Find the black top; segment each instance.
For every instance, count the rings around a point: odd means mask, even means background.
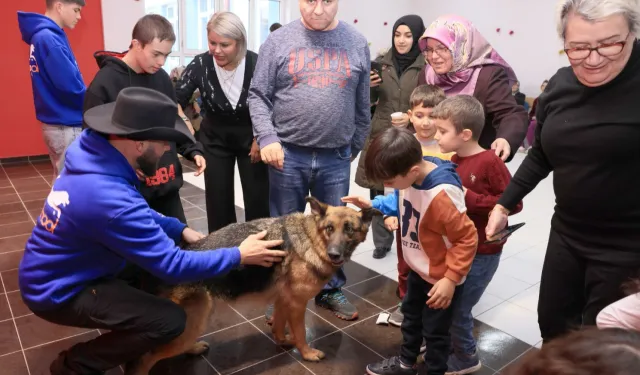
[[[245,156],[249,153],[253,140],[253,129],[247,101],[250,86],[258,56],[257,54],[251,51],[247,51],[243,85],[238,103],[235,110],[224,93],[216,73],[213,56],[208,53],[198,54],[187,67],[176,87],[177,102],[184,108],[188,104],[196,88],[201,92],[202,104],[205,114],[201,125],[199,138],[208,153],[221,156],[238,155]]]
[[[94,54],[100,69],[86,91],[83,112],[96,106],[108,103],[115,102],[120,91],[128,87],[143,87],[159,91],[176,101],[176,97],[172,82],[167,73],[161,69],[156,74],[137,73],[121,60],[125,54],[102,51]],[[157,175],[141,183],[140,191],[146,200],[155,199],[177,193],[183,184],[182,167],[177,154],[178,152],[186,158],[193,161],[194,156],[203,154],[202,145],[196,141],[196,144],[177,145],[172,142],[171,149],[160,158]]]
[[[556,205],[552,226],[558,233],[587,244],[594,252],[586,255],[605,261],[630,262],[640,263],[640,42],[635,41],[629,62],[621,73],[612,81],[602,86],[590,88],[580,83],[570,67],[560,69],[550,81],[546,90],[540,97],[536,115],[538,123],[534,144],[498,203],[511,210],[552,171]],[[611,260],[609,250],[624,251]]]

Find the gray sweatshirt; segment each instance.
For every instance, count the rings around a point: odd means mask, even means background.
[[[325,148],[337,148],[350,144],[352,155],[357,155],[362,148],[370,129],[369,77],[370,67],[370,52],[365,37],[351,26],[341,22],[335,29],[323,32],[308,30],[299,19],[272,33],[261,47],[248,98],[254,133],[261,148],[276,142],[282,142],[304,147]]]

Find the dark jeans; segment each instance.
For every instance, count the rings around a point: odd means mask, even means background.
[[[552,227],[542,271],[538,308],[538,320],[542,338],[545,343],[582,326],[595,326],[597,315],[603,308],[625,296],[621,287],[626,282],[638,276],[639,269],[637,265],[623,266],[587,258],[581,254],[589,253],[589,249],[583,249],[586,245],[557,233]],[[615,259],[617,250],[609,250],[611,259]]]
[[[182,222],[182,223],[187,224],[186,218],[179,193],[180,192],[176,192],[166,196],[159,197],[154,199],[147,200],[147,202],[151,208],[165,216],[170,217],[176,218]]]
[[[269,202],[271,217],[277,217],[296,212],[304,212],[306,205],[305,198],[310,194],[322,202],[334,206],[344,205],[340,200],[349,193],[351,156],[350,146],[333,149],[307,148],[282,143],[284,154],[284,162],[283,171],[269,166],[270,196]],[[324,290],[339,289],[346,284],[346,275],[341,267],[325,287]]]
[[[456,287],[451,304],[447,309],[432,309],[427,306],[428,294],[433,286],[414,271],[410,271],[407,280],[407,291],[401,306],[401,310],[404,316],[401,328],[403,339],[403,344],[401,350],[401,358],[403,363],[407,365],[414,365],[418,356],[423,338],[425,339],[428,349],[425,355],[425,364],[427,368],[427,375],[444,375],[447,370],[447,361],[450,353],[451,339],[449,331],[453,320],[453,314],[464,288],[464,284]]]
[[[64,355],[64,367],[68,374],[93,374],[108,370],[135,360],[158,346],[169,342],[184,332],[186,321],[186,314],[182,308],[168,299],[158,297],[128,285],[124,280],[114,279],[98,282],[86,288],[70,301],[55,310],[42,312],[34,311],[35,315],[47,321],[61,325],[110,331],[92,340],[72,346]]]
[[[245,221],[269,217],[269,179],[267,165],[262,162],[252,163],[249,155],[219,155],[206,152],[207,167],[204,173],[205,177],[205,190],[208,224],[208,229],[210,233],[222,228],[237,221],[235,205],[234,168],[237,160],[242,187],[245,210]]]

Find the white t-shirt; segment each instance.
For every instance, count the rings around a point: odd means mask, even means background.
[[[244,82],[245,69],[246,65],[246,57],[239,64],[234,72],[227,71],[217,65],[217,63],[214,63],[218,80],[226,97],[235,110],[241,95]]]

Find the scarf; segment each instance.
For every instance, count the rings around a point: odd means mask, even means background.
[[[414,63],[421,53],[419,45],[419,37],[425,32],[425,27],[422,18],[416,15],[407,15],[397,20],[393,28],[392,41],[392,59],[399,78],[405,70]],[[395,38],[395,33],[401,25],[407,26],[410,30],[413,36],[413,44],[409,52],[401,55],[396,49],[394,40]]]
[[[425,70],[427,83],[441,87],[448,96],[460,94],[470,95],[474,94],[479,73],[483,66],[490,65],[498,65],[504,67],[511,86],[517,81],[515,73],[509,65],[487,41],[480,33],[471,22],[461,17],[453,15],[439,17],[429,26],[419,41],[420,47],[423,52],[427,47],[427,38],[432,38],[437,40],[449,49],[453,58],[453,66],[449,73],[442,75],[437,75],[429,64]]]

